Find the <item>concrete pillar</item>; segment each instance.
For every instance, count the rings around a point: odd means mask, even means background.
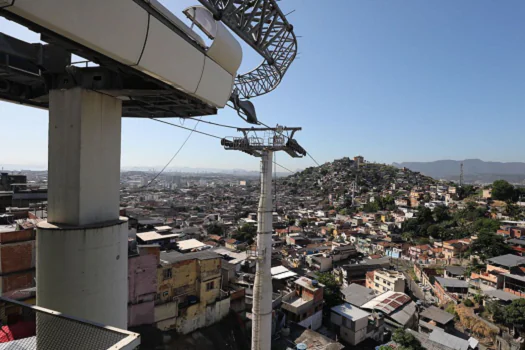
[[[121,124],[121,101],[106,95],[78,88],[67,90],[54,90],[50,92],[49,123],[48,200],[48,222],[39,224],[37,231],[37,305],[80,318],[125,329],[127,325],[127,220],[119,216]]]
[[[261,161],[261,192],[258,210],[257,255],[256,271],[254,285],[252,315],[252,350],[270,350],[271,346],[272,316],[272,289],[271,266],[272,238],[272,157],[273,152],[269,151],[264,151]]]

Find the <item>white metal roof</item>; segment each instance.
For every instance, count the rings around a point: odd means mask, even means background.
[[[206,245],[195,239],[188,239],[190,240],[186,240],[177,242],[178,248],[181,250],[188,250],[203,247]]]
[[[286,272],[287,272],[290,270],[283,266],[276,266],[271,268],[271,274],[272,276]]]
[[[345,317],[346,318],[354,321],[360,319],[365,318],[371,315],[371,314],[359,308],[348,303],[345,303],[340,305],[336,306],[331,309],[332,311]]]
[[[137,233],[137,237],[144,241],[151,241],[163,239],[174,238],[184,236],[184,234],[177,233],[171,234],[167,234],[163,235],[158,233],[154,231],[150,231],[150,232]]]
[[[241,263],[246,260],[247,260],[248,256],[246,252],[235,252],[230,250],[223,247],[218,247],[211,250],[214,252],[220,255],[225,255],[230,257],[234,259],[227,262],[230,264],[236,264]]]
[[[275,279],[279,280],[295,276],[298,274],[292,271],[287,271],[289,272],[281,273],[271,277],[274,279]]]
[[[137,237],[144,241],[151,241],[155,240],[162,239],[163,236],[154,231],[150,231],[150,232],[137,233]]]

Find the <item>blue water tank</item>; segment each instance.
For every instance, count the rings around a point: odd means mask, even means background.
[[[297,343],[296,349],[299,350],[305,350],[307,349],[307,345],[303,343],[299,343],[298,345]]]

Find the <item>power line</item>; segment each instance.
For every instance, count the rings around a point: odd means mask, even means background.
[[[293,174],[294,172],[283,166],[275,162],[274,163],[274,164],[284,169]]]
[[[226,128],[235,129],[235,130],[239,128],[239,127],[232,126],[218,123],[211,122],[209,121],[201,120],[202,123],[206,123],[212,125],[214,125]],[[193,117],[189,117],[191,118],[186,118],[189,119],[193,119]]]
[[[166,124],[179,128],[181,128],[187,130],[207,136],[218,139],[222,140],[223,138],[218,136],[192,129],[186,127],[162,120],[154,118],[149,118],[149,119]],[[293,174],[294,172],[283,166],[275,162],[274,163],[274,164],[280,167]],[[200,120],[198,121],[202,122],[204,121]]]
[[[224,138],[214,135],[196,130],[196,126],[197,126],[199,122],[202,122],[227,128],[237,129],[237,127],[206,121],[199,119],[197,123],[193,129],[155,118],[151,117],[149,119],[162,123],[183,129],[191,131],[187,138],[179,150],[172,159],[163,169],[160,173],[156,175],[154,179],[148,184],[145,187],[149,186],[152,182],[154,180],[162,173],[169,164],[175,157],[177,153],[181,150],[193,132],[197,133],[214,138],[222,140]],[[294,172],[283,166],[275,162],[274,164],[286,170],[291,173],[295,173]],[[92,91],[100,93],[107,96],[114,97],[114,96],[108,94],[91,88]],[[172,113],[169,109],[165,109],[160,107],[155,108],[166,111]],[[260,124],[268,128],[268,126],[261,122],[257,122]],[[194,119],[192,118],[186,118],[178,117],[184,119]],[[232,106],[228,105],[230,108],[234,109]]]
[[[149,119],[162,123],[187,130],[201,134],[214,138],[222,140],[224,138],[217,136],[211,134],[196,130],[192,129],[179,125],[169,122],[155,118],[151,117]],[[201,121],[203,120],[198,120]]]
[[[321,166],[320,165],[313,157],[308,151],[307,154],[314,162],[315,162],[317,166]]]
[[[146,188],[150,186],[165,170],[171,163],[174,159],[180,152],[183,148],[193,133],[195,132],[198,125],[201,120],[197,120],[197,121],[194,127],[188,135],[182,144],[176,152],[168,162],[157,175],[155,175],[153,179],[146,185],[141,188]]]

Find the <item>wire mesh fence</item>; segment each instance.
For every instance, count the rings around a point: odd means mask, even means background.
[[[35,349],[51,349],[55,350],[84,349],[96,350],[117,349],[135,349],[139,344],[139,338],[138,334],[66,316],[50,310],[25,304],[5,298],[0,298],[0,319],[1,323],[0,334],[0,350],[7,349],[22,349],[26,350]]]

